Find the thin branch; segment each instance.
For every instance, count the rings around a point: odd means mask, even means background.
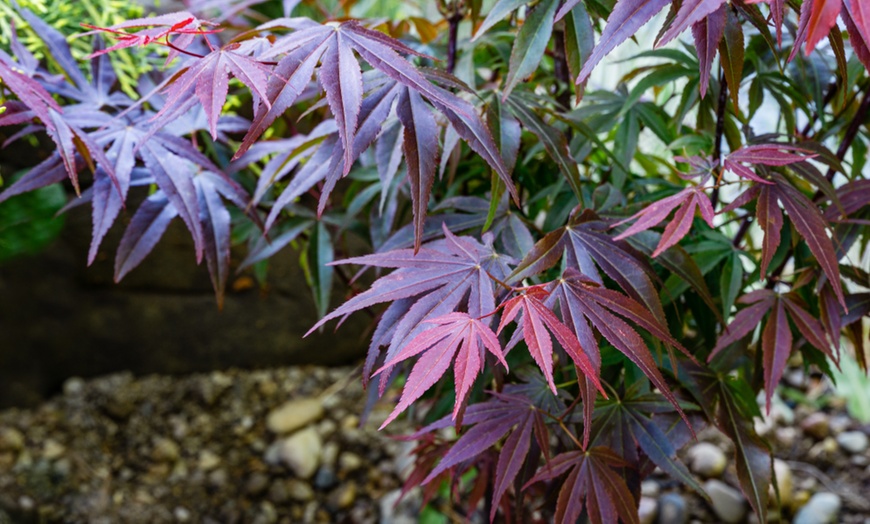
[[[721,162],[722,150],[722,144],[724,133],[724,120],[727,103],[727,86],[724,80],[724,71],[720,64],[719,85],[719,95],[717,103],[715,136],[714,141],[713,162],[717,171],[717,181],[721,180],[722,172]],[[711,195],[711,203],[714,210],[718,204],[719,196],[718,183]]]
[[[458,27],[463,17],[459,9],[458,8],[446,18],[449,26],[448,39],[448,49],[447,72],[453,74],[456,65],[457,51]]]

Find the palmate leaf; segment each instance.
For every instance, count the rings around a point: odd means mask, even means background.
[[[578,520],[585,504],[589,520],[594,524],[616,522],[620,519],[627,524],[639,523],[636,502],[623,477],[613,469],[627,467],[628,463],[621,458],[611,449],[605,446],[598,446],[585,451],[569,451],[556,456],[531,479],[527,482],[526,486],[539,482],[558,478],[567,473],[567,477],[563,480],[557,501],[555,519],[557,523],[572,524]]]
[[[790,323],[795,326],[807,342],[831,358],[835,358],[826,336],[826,330],[821,322],[804,309],[801,299],[793,292],[781,295],[766,289],[751,292],[741,297],[737,302],[748,306],[740,310],[719,338],[708,360],[712,359],[723,350],[753,332],[767,314],[769,314],[761,334],[761,348],[763,356],[764,379],[767,411],[770,410],[772,394],[783,374],[787,360],[793,348],[793,340]]]
[[[583,83],[597,64],[616,47],[632,36],[654,16],[671,2],[668,0],[618,0],[612,11],[599,41],[581,70],[576,80],[577,85]]]
[[[539,450],[547,450],[549,446],[549,436],[545,417],[565,409],[557,397],[547,396],[552,412],[537,403],[526,391],[532,384],[520,385],[507,385],[503,393],[492,393],[493,399],[469,406],[463,418],[463,425],[470,426],[443,456],[437,466],[430,468],[420,483],[430,484],[447,472],[485,452],[510,433],[503,446],[496,465],[490,519],[494,520],[500,501],[516,479],[530,455],[533,434]],[[453,424],[453,418],[447,416],[423,428],[407,438],[416,440]]]
[[[640,394],[640,382],[626,389],[622,396],[596,402],[594,413],[595,435],[592,440],[593,445],[606,445],[618,452],[622,451],[621,457],[628,462],[635,463],[638,459],[637,448],[644,452],[655,465],[705,498],[707,497],[701,486],[684,465],[675,458],[677,449],[662,429],[654,422],[658,418],[665,418],[665,414],[674,412],[674,408],[667,400],[656,394]]]
[[[598,331],[604,339],[636,364],[684,418],[683,412],[661,373],[649,349],[640,336],[626,321],[627,320],[648,332],[670,348],[675,348],[694,360],[690,353],[668,333],[668,329],[638,302],[615,291],[606,289],[573,268],[569,267],[561,278],[549,286],[550,296],[547,306],[555,308],[557,304],[563,321],[576,336],[593,365],[596,376],[600,365],[600,351],[593,329]],[[584,443],[589,441],[595,390],[590,384],[582,382],[580,391],[584,401],[585,426]]]
[[[765,271],[779,242],[780,234],[783,223],[781,210],[777,207],[777,201],[782,205],[795,229],[803,238],[811,252],[827,277],[833,283],[841,282],[837,251],[827,233],[828,225],[818,207],[779,173],[773,173],[769,179],[758,179],[764,183],[752,187],[723,209],[723,213],[745,205],[754,199],[758,200],[756,207],[757,218],[766,234],[762,246],[762,267]],[[842,288],[839,284],[833,286],[833,290],[840,304],[845,307]],[[763,161],[776,162],[787,162],[793,161],[781,158],[784,153]]]
[[[456,398],[452,418],[461,422],[461,414],[464,410],[468,394],[473,383],[484,367],[484,348],[492,354],[507,368],[498,339],[489,326],[465,313],[450,313],[438,317],[425,320],[424,324],[435,324],[435,326],[422,332],[404,346],[400,352],[388,361],[375,374],[382,372],[411,357],[424,353],[417,361],[408,377],[400,402],[381,426],[381,430],[406,409],[441,378],[453,361],[455,380]]]
[[[718,10],[725,4],[726,0],[683,0],[678,11],[670,26],[656,43],[657,47],[665,45],[691,26],[701,21]]]
[[[398,270],[375,281],[368,290],[354,297],[319,321],[306,336],[330,320],[346,316],[353,312],[386,302],[393,302],[384,313],[373,336],[363,376],[370,374],[381,351],[381,346],[387,347],[385,361],[390,361],[404,349],[407,343],[423,331],[425,321],[464,309],[470,317],[475,318],[488,325],[491,317],[482,318],[496,310],[492,277],[502,280],[510,270],[507,264],[512,260],[493,251],[491,234],[484,235],[484,245],[468,237],[456,237],[444,226],[445,239],[428,242],[415,254],[414,249],[402,249],[343,260],[335,263],[394,268]],[[381,387],[385,387],[389,373],[383,373]]]
[[[655,226],[667,217],[673,210],[677,209],[673,219],[668,223],[652,256],[656,257],[669,248],[677,244],[691,229],[697,209],[711,229],[715,227],[713,221],[715,212],[709,199],[704,192],[705,187],[697,186],[692,186],[673,195],[657,201],[627,219],[616,223],[614,227],[631,220],[637,219],[635,223],[617,236],[614,240],[621,240],[651,228]]]
[[[624,242],[616,241],[605,233],[609,225],[602,221],[590,211],[585,211],[580,215],[571,219],[568,225],[549,233],[539,240],[508,278],[512,282],[538,274],[552,267],[565,256],[569,267],[577,268],[587,277],[601,284],[603,281],[598,269],[618,284],[627,294],[647,307],[657,319],[664,323],[664,312],[656,289],[652,282],[654,272],[645,259]]]
[[[176,73],[167,90],[167,97],[163,108],[152,118],[155,126],[162,127],[182,113],[186,112],[191,95],[195,95],[204,108],[212,139],[217,140],[217,123],[228,94],[228,81],[231,74],[251,89],[268,109],[270,104],[266,94],[266,83],[271,71],[269,67],[250,57],[238,52],[239,44],[233,43],[212,51]]]
[[[553,349],[550,333],[571,358],[587,380],[606,397],[598,377],[599,369],[589,358],[575,335],[543,302],[550,294],[541,286],[534,286],[525,290],[519,295],[509,299],[502,305],[504,309],[497,333],[501,333],[505,326],[516,319],[518,314],[523,311],[522,331],[517,330],[509,346],[510,347],[521,338],[525,341],[531,355],[543,373],[552,392],[556,394],[556,387],[553,381]]]

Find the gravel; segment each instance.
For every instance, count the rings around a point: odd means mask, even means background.
[[[68,379],[61,395],[32,410],[9,409],[0,413],[0,523],[23,522],[166,523],[170,522],[261,523],[343,522],[365,524],[384,522],[413,522],[419,517],[419,498],[410,497],[384,515],[384,499],[400,493],[402,468],[408,466],[403,449],[387,436],[409,430],[401,420],[379,433],[373,422],[386,416],[389,406],[376,407],[371,422],[360,428],[358,414],[362,413],[365,400],[357,369],[312,367],[249,371],[227,371],[181,377],[113,375],[92,380]]]

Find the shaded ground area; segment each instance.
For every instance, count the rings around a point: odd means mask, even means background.
[[[369,423],[360,429],[358,415],[363,409],[363,392],[356,369],[304,367],[257,371],[230,371],[180,377],[153,376],[137,379],[126,373],[92,380],[68,379],[63,394],[33,410],[12,409],[0,413],[0,524],[6,516],[13,522],[137,522],[276,523],[321,522],[410,524],[421,520],[420,497],[414,492],[396,507],[403,475],[410,470],[409,444],[390,439],[388,435],[408,432],[407,422],[392,423],[385,434],[375,430],[392,406],[377,406]],[[850,418],[837,401],[823,411],[788,404],[777,398],[769,418],[757,422],[757,429],[771,439],[777,459],[775,466],[783,507],[770,507],[771,521],[810,524],[829,522],[864,524],[870,521],[870,466],[869,427]],[[641,516],[643,524],[732,523],[757,523],[739,489],[729,441],[713,429],[700,431],[698,440],[679,454],[710,495],[709,503],[663,475],[654,474],[642,484]],[[483,507],[469,513],[470,522],[489,522]],[[799,385],[807,394],[825,384],[812,378]],[[436,498],[431,510],[451,513],[451,503]],[[452,522],[444,516],[429,522]]]
[[[73,378],[64,385],[65,393],[33,410],[10,410],[0,413],[0,522],[15,522],[160,523],[164,522],[251,523],[346,522],[350,523],[415,522],[421,501],[413,493],[394,509],[399,493],[400,473],[408,464],[408,445],[392,440],[375,429],[387,414],[376,410],[368,424],[360,429],[358,413],[362,412],[363,394],[357,370],[346,368],[286,368],[266,371],[213,373],[180,378],[156,376],[135,380],[128,374],[114,375],[88,382]],[[391,426],[391,431],[402,431],[406,427],[401,423]]]

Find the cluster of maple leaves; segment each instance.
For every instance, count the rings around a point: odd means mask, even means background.
[[[90,29],[96,33],[89,76],[81,72],[63,36],[25,9],[20,14],[41,37],[60,74],[52,73],[12,36],[12,56],[0,50],[0,80],[16,98],[4,101],[0,126],[19,126],[7,143],[44,131],[57,150],[0,193],[0,201],[68,178],[79,196],[70,205],[92,204],[93,234],[88,263],[94,262],[105,235],[123,212],[133,186],[153,189],[127,222],[114,262],[118,280],[144,260],[175,217],[181,218],[193,238],[197,260],[205,259],[220,302],[229,276],[232,216],[227,201],[262,231],[242,268],[268,258],[308,230],[314,243],[328,235],[321,217],[339,184],[365,154],[374,154],[381,194],[380,210],[395,205],[398,186],[410,197],[413,223],[383,237],[376,252],[333,263],[394,269],[324,317],[316,326],[383,303],[364,366],[364,382],[377,378],[377,397],[403,375],[405,386],[385,426],[451,374],[455,395],[450,414],[407,438],[419,440],[417,465],[408,485],[424,484],[430,497],[444,478],[456,485],[468,470],[479,478],[467,499],[470,508],[488,491],[492,518],[515,511],[510,497],[552,496],[543,486],[563,478],[555,502],[555,520],[574,523],[584,509],[595,522],[637,522],[636,480],[657,467],[704,494],[675,454],[705,422],[715,424],[735,442],[738,477],[753,508],[764,520],[771,477],[771,456],[746,416],[745,387],[727,373],[758,327],[767,406],[796,344],[792,325],[807,344],[836,361],[841,333],[870,311],[867,293],[844,291],[839,262],[859,234],[829,236],[830,224],[846,227],[866,222],[870,190],[867,180],[854,180],[836,189],[813,162],[840,163],[817,144],[761,139],[721,156],[679,158],[685,189],[617,217],[591,203],[564,134],[546,122],[532,93],[520,89],[521,81],[537,71],[557,26],[564,34],[565,59],[579,99],[588,75],[604,57],[670,4],[671,12],[656,45],[666,45],[689,28],[697,51],[701,99],[711,87],[711,70],[717,50],[735,111],[739,107],[744,19],[769,35],[768,21],[754,2],[715,0],[618,0],[593,47],[591,18],[580,0],[540,0],[527,9],[511,52],[503,84],[482,117],[473,88],[443,70],[418,66],[432,57],[358,20],[322,23],[289,16],[297,2],[284,2],[285,15],[220,42],[220,26],[186,11]],[[763,230],[758,277],[775,284],[743,294],[742,268],[727,296],[713,298],[699,267],[679,244],[696,229],[696,214],[712,232],[719,216],[741,210]],[[524,196],[513,178],[524,129],[534,135],[569,184],[578,205],[560,226],[540,236],[510,207]],[[803,43],[808,54],[828,35],[837,42],[836,19],[843,18],[855,56],[870,69],[870,11],[861,0],[805,0],[801,6],[791,59]],[[687,348],[672,334],[653,261],[681,281],[726,325],[711,349]],[[439,204],[455,211],[428,218],[433,185],[463,141],[494,172],[491,203],[477,197],[454,197]],[[106,54],[123,47],[162,47],[170,75],[142,78],[138,101],[120,91]],[[264,139],[277,120],[302,101],[332,114],[307,134]],[[785,264],[783,240],[793,229],[809,251],[787,293],[775,286]],[[499,0],[475,29],[477,39],[527,4],[524,0]],[[232,78],[249,89],[252,119],[224,113]],[[516,384],[505,380],[510,361],[522,350],[539,371]],[[201,142],[200,130],[231,149],[232,158],[220,163]],[[782,41],[785,0],[770,0],[769,11],[778,44]],[[720,209],[714,198],[727,172],[740,191]],[[301,196],[315,194],[318,212],[287,220]],[[821,318],[811,312],[798,290],[814,284]],[[250,193],[234,176],[254,165],[260,175]],[[810,198],[790,178],[795,173],[816,188],[822,200]],[[487,401],[476,401],[484,373],[495,388]],[[467,428],[454,443],[442,442],[439,429]],[[453,233],[488,228],[480,238]],[[86,170],[92,183],[83,190],[78,178]],[[614,155],[613,164],[628,173],[627,162]],[[847,276],[862,279],[862,272],[851,266]],[[594,131],[577,128],[598,145]]]

